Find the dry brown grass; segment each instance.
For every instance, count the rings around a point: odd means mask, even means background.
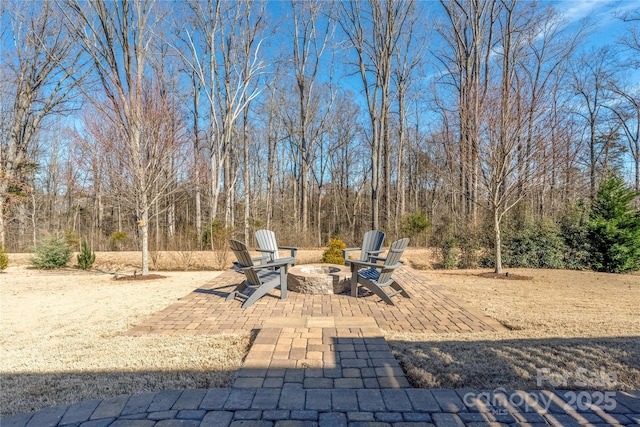
[[[150,253],[150,270],[155,271],[220,271],[220,260],[214,251],[163,251]],[[112,273],[133,274],[134,271],[141,272],[141,252],[98,252],[92,269]],[[320,262],[322,255],[322,249],[300,249],[297,256],[297,263],[302,264]],[[27,253],[9,254],[9,265],[16,266],[29,266],[29,260],[32,255]],[[230,268],[234,259],[233,254],[229,249],[223,269]],[[77,261],[75,253],[69,266]],[[258,252],[252,252],[252,256],[258,256]]]
[[[250,334],[209,336],[128,336],[126,332],[152,314],[171,304],[217,274],[213,272],[165,273],[168,278],[146,281],[114,281],[111,275],[74,270],[40,271],[13,266],[0,276],[0,349],[0,371],[2,386],[0,409],[3,414],[26,412],[44,407],[88,399],[99,399],[123,394],[168,389],[202,387],[223,387],[229,384],[248,349]]]
[[[640,301],[640,276],[560,270],[509,269],[514,274],[531,277],[531,280],[505,280],[479,277],[485,270],[430,270],[428,274],[433,283],[440,285],[459,298],[511,329],[507,332],[459,335],[389,334],[387,338],[414,385],[421,387],[470,388],[488,389],[497,387],[525,389],[554,388],[550,380],[538,384],[538,369],[548,369],[550,373],[567,375],[567,380],[557,388],[640,389],[640,318],[637,311]],[[601,385],[598,376],[605,373],[617,376],[616,382]],[[589,381],[580,381],[579,375],[589,376]]]

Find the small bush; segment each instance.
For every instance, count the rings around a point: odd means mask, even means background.
[[[569,250],[563,238],[560,226],[556,223],[547,219],[535,220],[517,220],[506,224],[503,232],[502,245],[502,259],[503,265],[509,267],[538,268],[546,268],[555,269],[566,268],[565,260]],[[495,268],[493,241],[488,246],[487,250],[481,258],[479,263],[482,268]]]
[[[447,269],[453,269],[457,264],[457,260],[458,256],[457,254],[456,247],[458,243],[457,239],[453,238],[450,238],[443,241],[440,248],[442,257],[441,262],[442,268]]]
[[[110,242],[113,248],[120,250],[122,250],[122,246],[125,241],[126,241],[128,237],[127,233],[120,231],[114,231],[110,236]]]
[[[0,271],[1,271],[5,270],[8,266],[9,262],[8,254],[7,253],[4,249],[3,245],[0,242]]]
[[[33,266],[40,269],[50,269],[61,268],[67,265],[70,260],[71,260],[72,252],[71,248],[67,245],[64,239],[56,236],[51,236],[41,241],[34,249],[35,256],[30,261]]]
[[[83,240],[81,252],[77,255],[78,265],[80,269],[86,270],[90,269],[95,261],[95,252],[91,251],[87,242]]]
[[[463,269],[473,269],[478,267],[479,263],[479,253],[481,249],[481,241],[478,234],[475,230],[469,229],[459,235],[459,239],[460,258],[457,267]]]
[[[431,223],[428,218],[426,214],[420,211],[417,211],[403,217],[401,221],[401,226],[400,228],[402,232],[413,240],[417,240],[416,237],[428,230],[431,226]]]
[[[210,223],[203,225],[203,229],[201,239],[202,247],[210,249],[215,250],[217,245],[220,243],[219,240],[225,241],[225,237],[220,235],[224,235],[227,232],[222,221],[216,219]]]
[[[324,251],[321,262],[323,263],[336,264],[342,265],[346,262],[343,256],[342,249],[346,249],[346,244],[342,240],[336,239],[330,239],[328,244],[328,248]]]
[[[213,250],[215,266],[216,269],[221,270],[225,269],[230,262],[231,254],[229,244],[229,240],[233,235],[233,229],[225,227],[222,221],[216,219],[211,223],[205,226],[202,233],[202,244],[204,248]],[[187,259],[183,258],[185,264],[189,262]],[[185,269],[189,267],[186,264]]]
[[[67,245],[72,248],[77,248],[80,244],[80,235],[74,231],[70,229],[68,229],[65,234],[65,235],[64,239]]]

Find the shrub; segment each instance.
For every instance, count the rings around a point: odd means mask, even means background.
[[[95,260],[95,252],[91,251],[87,242],[83,239],[81,251],[77,256],[78,264],[79,268],[84,269],[82,270],[87,270],[91,268]]]
[[[440,261],[439,266],[441,268],[450,269],[455,267],[457,263],[457,255],[456,248],[458,244],[455,234],[455,225],[452,217],[444,217],[441,222],[436,225],[431,236],[431,244],[437,249],[436,254],[436,258]]]
[[[3,245],[0,242],[0,271],[1,271],[5,270],[8,266],[9,260],[7,252],[4,249]]]
[[[323,263],[338,264],[342,265],[346,262],[343,256],[342,249],[346,249],[346,244],[342,240],[336,239],[330,239],[328,244],[328,248],[324,251],[321,262]]]
[[[64,239],[56,236],[51,236],[41,241],[34,249],[35,256],[30,261],[34,267],[42,269],[50,269],[65,267],[71,259],[72,251],[66,243]]]
[[[218,241],[226,232],[224,225],[221,221],[216,219],[209,224],[204,225],[201,238],[202,246],[209,249],[215,249],[219,243]]]
[[[214,256],[215,268],[222,271],[230,261],[230,253],[229,240],[233,234],[233,229],[225,227],[223,223],[219,220],[215,220],[205,227],[202,233],[202,244],[204,248],[213,250]],[[187,261],[185,258],[185,264]]]
[[[517,222],[513,228],[505,237],[502,250],[504,265],[511,267],[540,268],[564,268],[564,255],[566,251],[566,246],[561,236],[559,225],[552,221],[543,219],[536,221],[526,220],[522,222]]]
[[[458,262],[458,268],[467,269],[477,268],[479,264],[479,252],[481,248],[481,243],[480,238],[477,232],[470,228],[459,236],[460,258]]]
[[[120,231],[114,231],[110,236],[110,240],[112,247],[117,248],[115,249],[121,250],[123,244],[126,240],[128,236],[127,233]]]
[[[577,270],[590,268],[590,251],[589,239],[586,221],[587,212],[582,201],[570,207],[567,213],[560,219],[560,232],[565,244],[565,249],[564,260],[565,268]]]
[[[458,243],[457,239],[452,237],[443,241],[440,248],[441,252],[441,264],[442,268],[447,269],[453,269],[457,264],[457,260],[458,256],[456,250],[457,245]]]
[[[404,234],[413,239],[417,236],[424,232],[431,226],[431,222],[427,218],[426,214],[419,211],[417,211],[403,217],[401,221],[401,225],[400,229]]]
[[[565,268],[565,257],[568,249],[562,236],[560,225],[548,219],[534,220],[528,220],[518,220],[510,223],[504,228],[502,243],[502,257],[503,265],[510,267],[539,268],[550,268],[554,269]],[[493,244],[489,244],[489,249],[480,260],[480,266],[484,268],[495,268],[495,261],[493,252]]]
[[[69,229],[65,232],[65,236],[64,238],[65,242],[69,247],[73,248],[77,248],[80,244],[80,235],[74,231],[70,229]]]
[[[588,224],[588,234],[591,248],[592,266],[597,271],[620,273],[640,269],[640,211],[632,207],[631,203],[639,195],[626,186],[622,178],[614,175],[603,181],[591,208]]]

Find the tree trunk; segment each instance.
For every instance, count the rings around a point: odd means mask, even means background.
[[[250,238],[250,226],[249,222],[250,218],[250,210],[251,206],[250,201],[250,166],[249,151],[248,124],[248,103],[246,103],[244,110],[243,135],[244,151],[244,174],[243,172],[244,188],[244,236],[245,242],[249,242]]]
[[[5,202],[6,184],[0,184],[0,245],[6,249],[6,236],[5,215]]]
[[[502,273],[501,245],[501,240],[500,219],[498,211],[498,207],[494,206],[493,209],[494,236],[495,254],[495,268],[494,272],[498,274]]]
[[[142,217],[140,226],[140,230],[142,235],[142,270],[141,274],[144,276],[149,274],[149,247],[148,243],[149,239],[148,231],[149,211],[148,201],[146,193],[143,193],[141,202],[142,208]]]

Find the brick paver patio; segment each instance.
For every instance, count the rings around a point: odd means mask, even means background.
[[[306,295],[290,291],[286,300],[279,299],[279,291],[275,291],[273,296],[267,295],[247,309],[240,308],[240,301],[225,301],[226,296],[243,279],[243,275],[232,270],[225,272],[172,305],[157,313],[129,332],[134,335],[154,333],[178,335],[215,334],[222,332],[232,332],[261,329],[267,321],[288,325],[297,318],[313,317],[354,318],[372,318],[380,329],[388,331],[429,332],[440,333],[494,331],[505,330],[502,325],[456,298],[441,287],[430,283],[426,275],[409,267],[402,267],[393,275],[412,295],[411,299],[394,297],[395,306],[389,306],[374,296],[355,298],[345,295]]]

